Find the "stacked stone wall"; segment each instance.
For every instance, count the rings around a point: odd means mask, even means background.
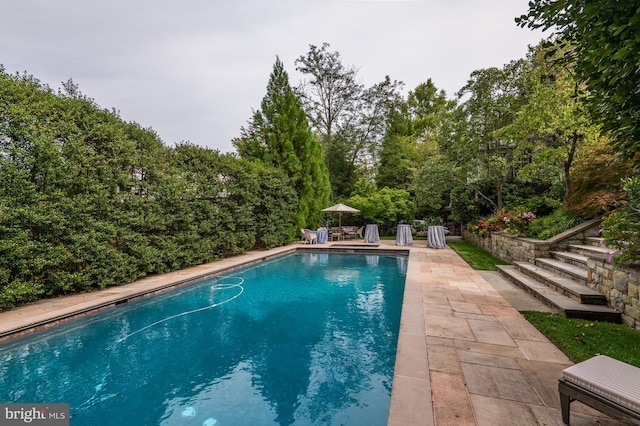
[[[592,279],[589,286],[605,295],[610,305],[614,308],[622,313],[623,322],[633,328],[640,330],[640,296],[639,292],[640,284],[640,271],[636,269],[621,266],[613,263],[608,259],[596,259],[590,258],[587,265],[591,273]]]
[[[488,252],[499,258],[510,262],[519,261],[528,261],[533,263],[536,257],[543,257],[548,251],[548,244],[540,241],[526,238],[522,238],[502,232],[496,233],[492,233],[488,236],[483,238],[465,230],[463,233],[463,239]]]

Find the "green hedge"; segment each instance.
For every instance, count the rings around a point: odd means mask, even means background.
[[[281,171],[188,144],[167,148],[153,131],[121,120],[116,113],[101,109],[90,99],[76,94],[72,96],[56,93],[29,76],[8,75],[0,68],[0,246],[0,310],[42,298],[93,290],[130,282],[149,274],[166,272],[208,262],[255,248],[269,248],[290,242],[291,221],[299,201],[287,178]]]

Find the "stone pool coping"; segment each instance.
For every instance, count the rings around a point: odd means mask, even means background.
[[[556,384],[562,369],[573,363],[525,320],[496,288],[508,286],[497,274],[472,270],[452,249],[427,249],[425,241],[417,240],[413,246],[396,247],[394,241],[384,240],[375,245],[354,242],[345,247],[335,243],[312,245],[295,244],[266,251],[254,251],[231,258],[170,273],[147,277],[133,283],[89,293],[45,300],[0,313],[0,339],[4,340],[65,321],[79,315],[85,315],[196,281],[215,274],[229,271],[300,249],[354,251],[369,250],[409,253],[400,329],[388,422],[388,426],[445,425],[486,425],[517,424],[521,426],[549,424],[562,424]],[[572,407],[572,420],[582,425],[616,424],[603,415],[575,402]]]

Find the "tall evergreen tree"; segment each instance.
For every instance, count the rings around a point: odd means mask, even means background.
[[[277,58],[267,86],[267,92],[261,103],[261,109],[255,112],[247,128],[243,128],[241,138],[234,140],[234,145],[241,157],[258,160],[284,170],[292,181],[299,199],[298,207],[291,224],[291,237],[294,237],[301,227],[314,226],[319,225],[322,215],[321,209],[328,204],[330,192],[329,177],[320,146],[311,132],[307,118],[299,99],[293,91],[289,83],[289,79],[281,61]]]

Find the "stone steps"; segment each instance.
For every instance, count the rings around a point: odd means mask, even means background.
[[[621,314],[617,311],[608,307],[599,304],[579,303],[567,296],[555,290],[544,284],[539,280],[522,271],[521,267],[527,268],[536,266],[526,262],[517,262],[513,265],[496,265],[497,269],[506,277],[514,283],[562,314],[569,318],[580,318],[590,320],[604,321],[621,323]],[[547,270],[541,274],[549,275]],[[562,280],[562,276],[558,279]]]
[[[585,244],[593,246],[600,247],[604,246],[604,238],[600,237],[586,237],[585,240]]]
[[[607,300],[604,295],[582,283],[554,272],[545,268],[540,267],[527,262],[513,262],[519,271],[538,281],[542,284],[559,293],[574,300],[577,303],[603,305],[607,305]]]
[[[596,218],[581,224],[544,241],[533,241],[526,239],[519,241],[512,241],[502,236],[496,239],[496,247],[492,244],[491,251],[499,252],[507,259],[525,259],[529,261],[515,262],[511,265],[497,267],[501,274],[567,317],[577,317],[592,320],[619,322],[640,316],[640,309],[627,313],[635,308],[621,299],[628,291],[628,277],[618,274],[613,277],[614,292],[610,286],[610,277],[602,276],[610,271],[607,264],[618,252],[606,246],[601,234],[601,220]],[[620,307],[624,312],[618,311],[612,307]],[[607,291],[604,295],[598,290]],[[632,291],[637,294],[635,287]]]
[[[569,246],[569,250],[574,253],[588,257],[601,260],[610,260],[617,252],[617,250],[609,248],[602,246],[595,246],[587,244],[579,245],[573,244]]]
[[[571,252],[564,252],[552,251],[551,254],[553,258],[561,261],[578,267],[587,270],[587,264],[589,257],[577,253]]]
[[[545,269],[558,275],[575,281],[586,286],[588,281],[588,272],[586,267],[577,266],[573,264],[567,263],[557,259],[547,258],[539,258],[535,260],[535,266]]]

